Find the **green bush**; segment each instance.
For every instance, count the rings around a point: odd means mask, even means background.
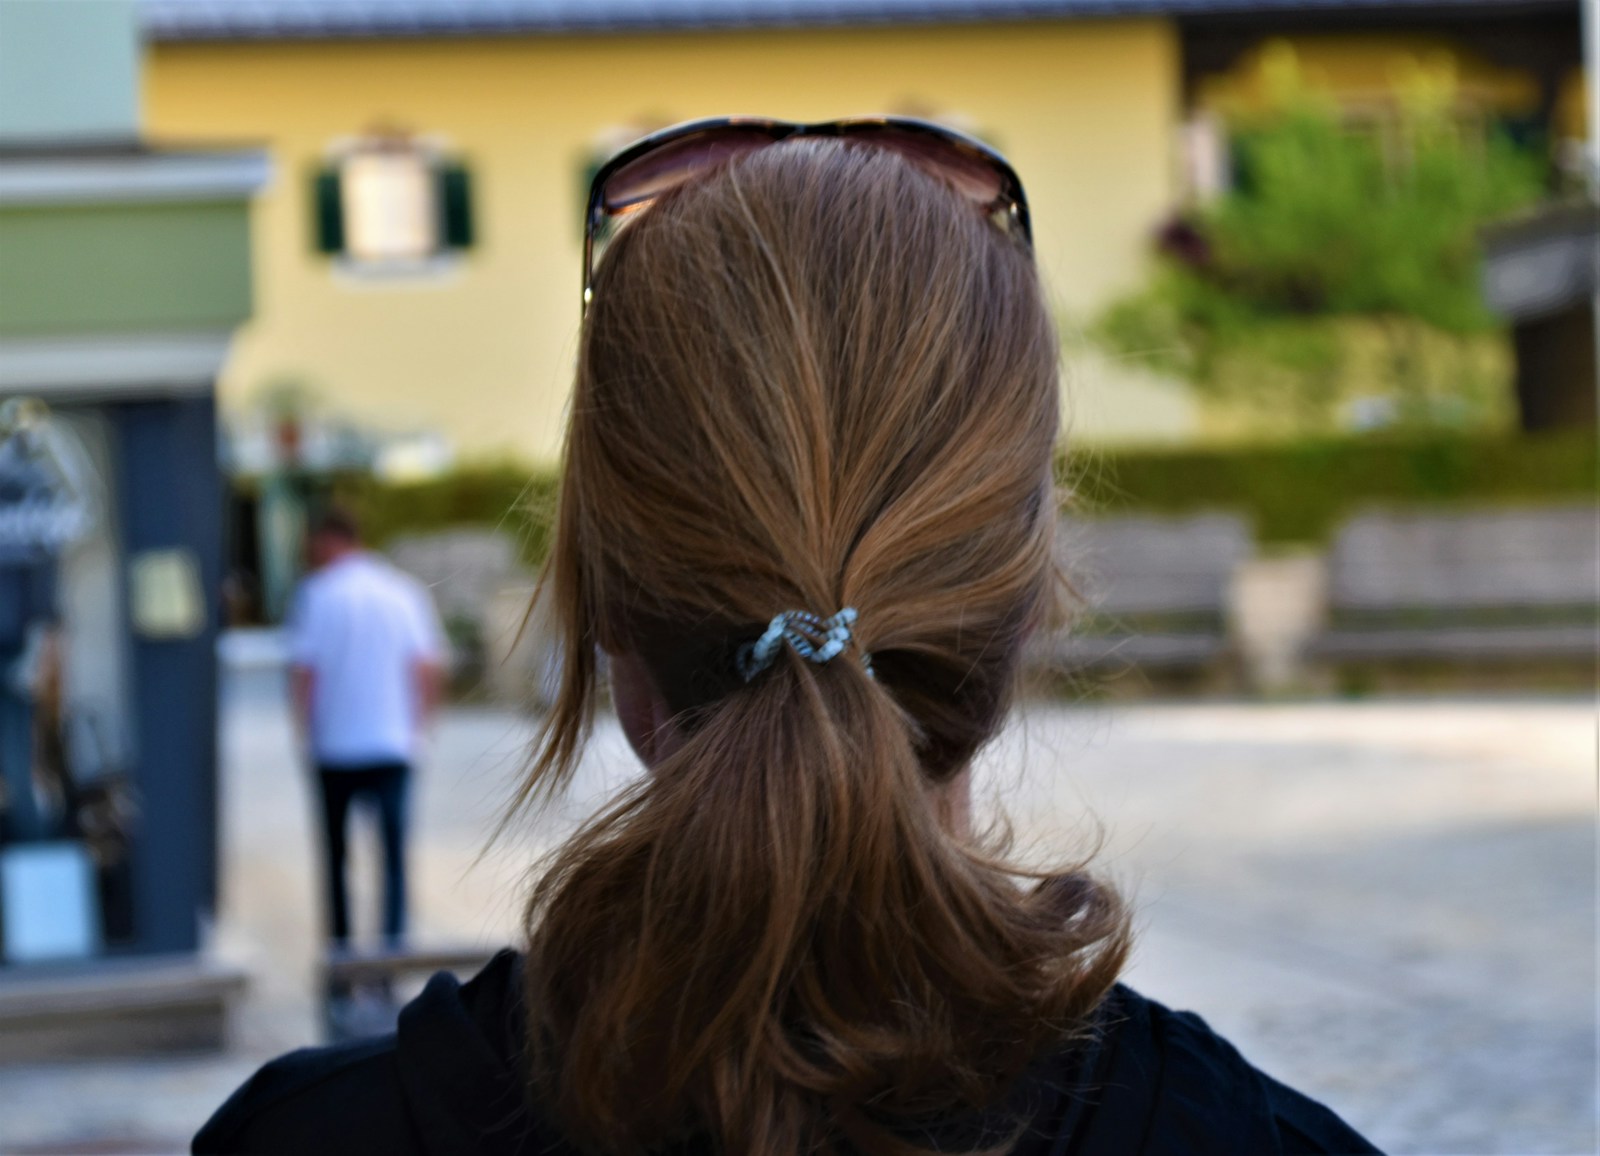
[[[1190,211],[1162,231],[1154,276],[1143,289],[1108,306],[1089,330],[1112,354],[1185,379],[1204,395],[1270,409],[1304,432],[1340,425],[1341,405],[1357,394],[1387,398],[1395,426],[1492,426],[1498,414],[1492,395],[1506,392],[1506,375],[1484,369],[1495,357],[1501,327],[1480,299],[1478,230],[1485,224],[1541,197],[1544,160],[1497,130],[1457,118],[1448,89],[1400,92],[1393,121],[1353,125],[1327,100],[1306,89],[1290,70],[1272,108],[1229,125],[1238,179],[1233,191],[1211,204]],[[1361,358],[1359,346],[1377,339],[1385,350],[1378,362]]]
[[[1324,542],[1342,521],[1361,508],[1376,505],[1443,505],[1482,506],[1594,499],[1598,465],[1595,435],[1585,430],[1491,438],[1389,436],[1252,447],[1075,452],[1058,463],[1058,474],[1078,511],[1093,515],[1148,512],[1171,515],[1224,509],[1246,515],[1263,542]],[[342,479],[335,491],[358,513],[371,540],[379,546],[401,535],[465,526],[498,527],[518,538],[529,566],[541,563],[548,545],[556,491],[555,472],[507,463],[466,468],[423,483],[386,484],[370,478]]]
[[[1342,521],[1361,508],[1376,505],[1499,505],[1595,498],[1598,456],[1593,432],[1580,430],[1502,438],[1402,437],[1333,440],[1278,446],[1075,454],[1059,463],[1059,474],[1078,508],[1089,514],[1147,512],[1176,514],[1214,510],[1238,511],[1252,520],[1257,538],[1265,542],[1324,542]]]
[[[532,470],[520,464],[506,462],[469,466],[428,481],[392,484],[367,476],[341,479],[334,488],[338,498],[354,510],[370,543],[380,547],[399,536],[463,526],[495,527],[518,539],[524,560],[532,567],[540,563],[547,551],[556,491],[556,476],[553,470]]]

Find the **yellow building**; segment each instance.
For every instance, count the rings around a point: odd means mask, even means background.
[[[588,171],[610,149],[641,130],[708,114],[742,112],[805,120],[897,110],[948,120],[995,142],[1019,168],[1033,203],[1039,258],[1068,329],[1144,274],[1151,231],[1183,196],[1188,182],[1178,143],[1192,110],[1246,93],[1260,44],[1276,35],[1268,24],[1192,23],[1161,2],[1032,3],[1030,19],[970,19],[1020,6],[840,0],[809,21],[805,4],[737,0],[714,4],[536,0],[265,0],[233,5],[197,0],[142,0],[147,34],[146,117],[156,138],[221,137],[269,147],[276,174],[255,215],[256,318],[241,335],[223,381],[224,400],[238,414],[283,382],[299,383],[331,413],[386,435],[439,431],[460,453],[549,459],[558,447],[578,319],[581,200]],[[1068,367],[1074,428],[1101,441],[1187,438],[1206,433],[1204,408],[1179,385],[1147,378],[1084,353]],[[1314,56],[1323,72],[1364,82],[1412,31],[1367,30],[1336,25],[1289,29],[1315,46],[1337,33],[1341,46]],[[1499,99],[1534,109],[1545,96],[1532,68],[1479,63],[1470,44],[1458,53]],[[440,199],[454,212],[441,237],[408,235],[405,210]],[[1427,51],[1455,51],[1449,35],[1424,29]],[[1552,3],[1558,32],[1577,6]],[[1270,14],[1278,4],[1235,4]]]

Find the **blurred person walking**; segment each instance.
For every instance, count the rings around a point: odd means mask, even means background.
[[[347,511],[331,507],[315,522],[308,542],[312,570],[297,590],[291,621],[291,689],[296,717],[320,786],[324,831],[328,936],[335,946],[344,947],[350,935],[346,872],[348,818],[353,803],[369,803],[377,812],[383,847],[382,935],[390,947],[403,943],[407,922],[406,838],[409,782],[425,728],[441,696],[444,647],[435,607],[421,584],[361,547],[357,523]]]

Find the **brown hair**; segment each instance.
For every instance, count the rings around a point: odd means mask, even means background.
[[[335,503],[329,503],[322,508],[311,523],[310,532],[311,536],[327,536],[346,542],[354,543],[360,540],[360,528],[358,519],[348,507]]]
[[[621,231],[601,264],[581,344],[548,584],[565,641],[566,673],[523,799],[551,792],[571,776],[596,700],[596,647],[639,656],[672,710],[681,744],[557,852],[530,899],[526,980],[532,1089],[545,1108],[585,1151],[636,1154],[697,1132],[739,1155],[914,1151],[917,1121],[995,1108],[1031,1062],[1074,1038],[1113,982],[1127,951],[1127,917],[1116,896],[1076,871],[1030,876],[948,829],[928,787],[956,776],[1005,719],[1028,632],[1052,615],[1054,502],[1050,468],[1058,425],[1056,340],[1030,255],[938,180],[885,150],[803,140],[751,153],[664,197]],[[824,666],[789,651],[746,685],[735,673],[734,654],[783,609],[827,614],[857,608],[854,646]]]

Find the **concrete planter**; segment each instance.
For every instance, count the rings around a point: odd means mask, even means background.
[[[1312,674],[1306,662],[1307,650],[1326,625],[1327,571],[1324,556],[1309,552],[1252,558],[1237,565],[1229,586],[1229,629],[1241,658],[1247,685],[1262,695],[1279,695],[1309,688]]]

